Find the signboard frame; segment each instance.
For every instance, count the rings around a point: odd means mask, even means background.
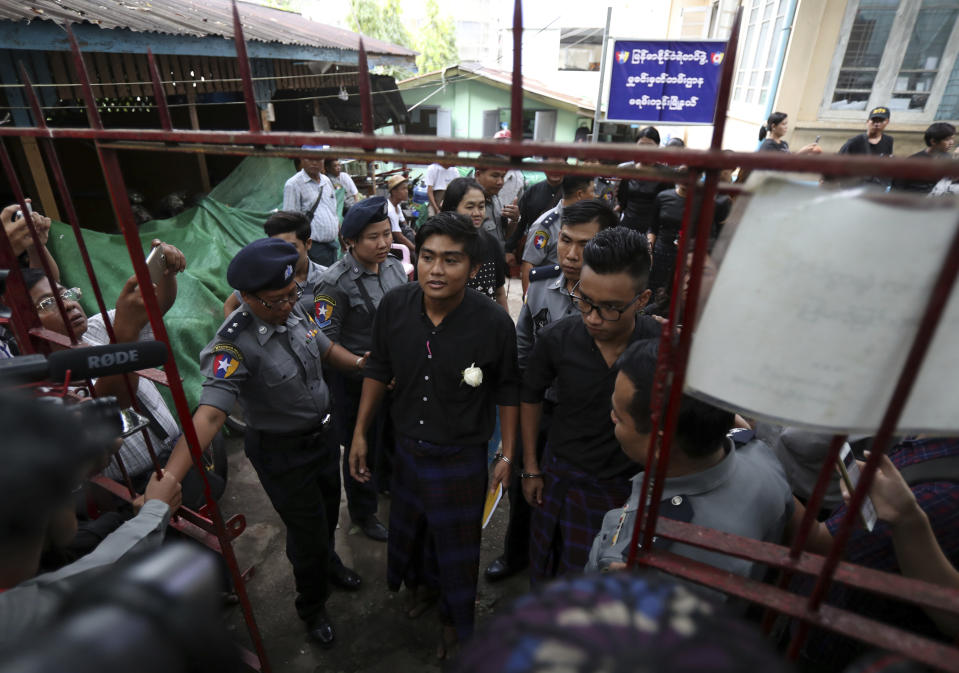
[[[667,125],[682,126],[709,126],[715,124],[716,102],[718,93],[723,61],[730,57],[727,40],[711,39],[625,39],[619,38],[611,41],[613,58],[608,58],[609,65],[609,86],[606,93],[606,110],[602,122],[606,123]],[[618,116],[610,116],[614,92],[626,86],[621,75],[617,81],[616,71],[618,67],[622,67],[615,55],[623,51],[633,52],[636,46],[624,47],[628,45],[643,45],[650,51],[658,51],[671,45],[688,44],[708,45],[706,49],[707,63],[702,65],[707,68],[711,66],[715,73],[711,79],[711,89],[708,93],[712,102],[708,121],[695,121],[679,119],[657,119],[637,117],[629,118]],[[713,54],[722,51],[719,62],[713,61]],[[652,74],[656,76],[665,71],[665,65],[662,70]],[[673,86],[683,86],[681,83]],[[668,85],[664,84],[663,89]],[[654,49],[649,48],[654,45]]]

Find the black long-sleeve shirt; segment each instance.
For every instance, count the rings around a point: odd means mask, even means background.
[[[364,369],[364,376],[386,383],[396,378],[391,414],[397,432],[410,438],[448,446],[486,445],[493,432],[495,423],[495,405],[518,406],[519,390],[515,328],[509,315],[499,306],[474,290],[467,288],[463,301],[435,327],[425,313],[422,288],[415,282],[389,291],[380,302],[374,322],[371,355]],[[463,381],[463,371],[473,365],[483,372],[482,384],[474,388]]]
[[[580,315],[572,315],[547,326],[538,336],[524,372],[521,400],[526,403],[541,403],[546,389],[555,383],[557,402],[548,436],[548,446],[557,457],[598,478],[606,478],[635,473],[640,468],[623,453],[614,435],[614,427],[610,417],[611,397],[618,372],[618,366],[608,367],[593,339],[587,331]],[[643,339],[660,337],[660,324],[648,316],[637,316],[630,343]]]

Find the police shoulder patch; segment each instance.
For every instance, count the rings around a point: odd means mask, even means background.
[[[225,353],[236,359],[238,361],[242,362],[244,358],[240,350],[232,343],[228,343],[220,342],[213,346],[212,350],[212,354]]]
[[[218,333],[219,336],[225,339],[234,339],[253,321],[253,315],[247,310],[235,312],[230,317],[223,325]]]
[[[544,229],[538,229],[533,236],[533,246],[538,250],[544,249],[548,243],[550,236],[548,232]]]
[[[318,294],[314,296],[315,314],[318,328],[325,328],[331,324],[336,302],[333,298],[328,295],[322,294]]]

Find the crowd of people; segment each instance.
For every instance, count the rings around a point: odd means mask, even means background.
[[[245,416],[244,451],[286,529],[286,552],[293,570],[296,610],[310,639],[328,648],[337,641],[335,625],[325,606],[333,588],[356,592],[367,583],[341,560],[334,547],[342,484],[351,521],[369,538],[387,544],[386,583],[390,590],[406,589],[408,617],[418,617],[435,606],[441,620],[436,657],[450,659],[474,636],[483,505],[489,490],[506,489],[510,515],[501,553],[483,572],[489,582],[527,570],[532,588],[587,572],[624,572],[647,460],[660,333],[672,293],[677,241],[690,188],[681,168],[673,180],[623,179],[611,199],[596,198],[596,176],[547,172],[543,181],[525,188],[522,172],[502,170],[486,155],[470,177],[437,162],[425,172],[430,217],[416,229],[398,206],[410,197],[406,175],[390,177],[383,196],[361,197],[338,161],[306,157],[284,188],[281,208],[264,222],[264,237],[241,248],[226,269],[225,319],[197,358],[205,378],[192,419],[201,447],[211,447],[238,402]],[[122,440],[118,461],[76,460],[71,477],[98,473],[129,484],[139,494],[134,517],[74,522],[68,497],[18,535],[0,538],[0,646],[47,618],[64,584],[160,536],[180,503],[197,508],[204,499],[185,437],[152,382],[141,377],[132,391],[151,422],[145,433]],[[824,438],[748,419],[707,402],[684,395],[662,492],[662,516],[766,542],[789,543],[802,517],[810,481],[796,476],[796,457],[814,465]],[[882,523],[874,533],[854,532],[845,559],[959,588],[959,484],[947,472],[910,478],[909,467],[959,456],[959,438],[905,437],[885,457],[871,494]],[[33,212],[40,245],[30,237],[16,205],[0,214],[21,263],[27,290],[44,328],[94,344],[107,343],[106,319],[121,343],[152,338],[142,294],[131,276],[109,315],[86,318],[77,288],[52,287],[38,267],[58,268],[43,245],[51,222]],[[936,636],[955,636],[956,618],[841,589],[830,602]],[[771,578],[762,564],[659,538],[656,547],[757,581]],[[858,643],[819,632],[807,643],[806,659],[819,670],[840,670],[859,653]],[[843,145],[842,153],[892,155],[888,108],[871,112],[866,132]],[[173,246],[154,239],[166,268],[155,289],[162,312],[172,307],[187,258]],[[806,549],[825,554],[845,510],[823,511]],[[926,131],[926,158],[949,155],[955,128],[939,122]],[[786,151],[786,114],[771,115],[760,150]],[[95,382],[96,395],[115,395],[123,407],[132,401],[121,376],[104,376]],[[524,303],[516,321],[510,316],[505,290],[513,269],[520,274]],[[725,194],[716,199],[710,240],[720,235],[732,203]],[[637,145],[660,146],[659,132],[651,127],[639,130]],[[407,247],[415,262],[413,274],[392,254],[395,244]],[[15,529],[22,514],[6,507],[2,531]],[[932,192],[933,185],[896,181],[892,188]],[[377,516],[384,493],[389,497],[389,521]],[[694,588],[721,603],[726,597]],[[821,152],[816,142],[799,152]],[[151,451],[164,467],[154,471]]]

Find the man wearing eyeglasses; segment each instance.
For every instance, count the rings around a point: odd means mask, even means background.
[[[329,341],[314,320],[297,305],[303,291],[295,282],[294,269],[300,256],[292,244],[274,237],[256,240],[239,251],[227,268],[228,283],[241,293],[241,306],[226,319],[216,336],[200,354],[200,365],[206,379],[193,420],[201,447],[206,446],[239,399],[248,423],[244,449],[273,505],[287,526],[287,555],[292,564],[297,593],[296,608],[311,638],[324,647],[333,646],[334,630],[325,609],[330,584],[349,590],[359,589],[361,578],[342,564],[333,547],[340,500],[339,443],[330,425],[330,394],[323,377],[324,362],[344,371],[360,371],[366,360]],[[185,438],[180,439],[166,467],[180,480],[192,464]]]
[[[524,452],[523,493],[533,510],[530,545],[530,578],[533,585],[570,572],[580,572],[587,562],[590,547],[606,512],[623,504],[630,494],[630,479],[638,469],[619,449],[610,415],[610,399],[617,372],[616,360],[634,340],[659,337],[660,326],[652,317],[636,315],[651,296],[646,284],[650,268],[649,248],[641,233],[617,226],[600,232],[585,245],[579,282],[570,290],[570,301],[579,314],[563,318],[540,332],[524,373],[521,400],[521,429]],[[536,458],[536,443],[544,397],[551,385],[557,396],[542,462]]]
[[[579,312],[571,303],[570,294],[580,279],[584,246],[600,232],[617,225],[618,217],[602,200],[590,199],[576,202],[563,208],[560,226],[555,235],[558,264],[538,267],[531,270],[529,289],[517,323],[517,348],[520,371],[524,370],[539,333],[549,325],[569,316],[579,316]],[[519,471],[515,471],[508,494],[510,500],[509,521],[504,541],[504,552],[486,567],[485,576],[490,581],[502,580],[526,568],[529,563],[530,508],[523,495]],[[556,399],[555,391],[551,388],[544,393],[536,451],[537,461],[541,458]]]

